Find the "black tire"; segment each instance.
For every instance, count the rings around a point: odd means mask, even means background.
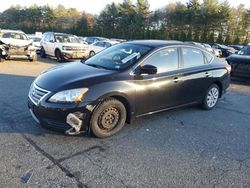
[[[90,123],[90,128],[95,136],[99,138],[104,138],[109,137],[115,134],[121,130],[124,127],[127,115],[125,106],[124,106],[122,102],[113,98],[108,98],[99,104],[97,108],[94,111],[91,118]]]
[[[5,60],[5,58],[0,56],[0,62],[4,62]]]
[[[89,57],[91,57],[95,55],[95,53],[96,52],[92,51],[89,53]]]
[[[47,56],[45,51],[43,47],[42,47],[40,51],[40,57],[42,58],[46,58],[46,56]]]
[[[202,103],[202,108],[206,110],[210,110],[214,108],[216,106],[220,96],[220,89],[218,85],[216,84],[212,84],[208,89],[204,98],[204,99]]]
[[[30,62],[37,61],[37,54],[36,54],[31,58],[29,60]]]
[[[65,60],[60,50],[57,49],[55,52],[55,56],[58,62],[62,62],[65,61]]]

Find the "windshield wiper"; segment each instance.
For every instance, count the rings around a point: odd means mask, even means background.
[[[108,68],[95,64],[84,64],[90,66],[101,69],[107,69],[110,70]]]

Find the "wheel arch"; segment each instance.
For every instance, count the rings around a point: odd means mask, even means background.
[[[219,88],[219,97],[221,97],[222,96],[223,86],[221,82],[220,81],[216,81],[212,84],[216,84]]]
[[[56,56],[56,52],[58,49],[61,53],[61,51],[57,46],[54,51],[54,55]]]
[[[126,123],[131,123],[131,107],[129,102],[124,96],[118,95],[111,95],[110,98],[113,98],[123,103],[124,107],[125,107],[127,116],[126,119]]]
[[[127,115],[126,119],[126,123],[131,123],[132,119],[133,106],[130,104],[132,104],[129,99],[130,98],[125,95],[126,94],[121,93],[113,92],[115,93],[110,93],[102,96],[100,97],[99,98],[99,103],[94,107],[96,108],[98,107],[100,103],[108,98],[113,98],[121,102],[124,106],[126,110]]]

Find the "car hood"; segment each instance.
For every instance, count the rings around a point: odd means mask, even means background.
[[[56,92],[64,90],[76,88],[87,87],[91,84],[91,85],[99,82],[104,79],[100,78],[115,73],[115,71],[98,68],[93,68],[95,67],[88,66],[83,63],[79,62],[70,62],[72,63],[67,63],[63,65],[56,66],[46,70],[35,80],[36,85],[37,85],[42,88],[53,92]]]
[[[230,55],[227,59],[228,60],[231,62],[238,63],[236,62],[241,63],[250,63],[250,55],[244,55],[232,54],[234,55]]]
[[[16,46],[22,47],[24,46],[28,46],[32,44],[32,40],[23,40],[8,38],[0,38],[0,41],[5,44],[7,45]]]

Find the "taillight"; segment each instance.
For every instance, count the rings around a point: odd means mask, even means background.
[[[228,74],[230,74],[232,69],[230,64],[227,64],[226,67]]]

